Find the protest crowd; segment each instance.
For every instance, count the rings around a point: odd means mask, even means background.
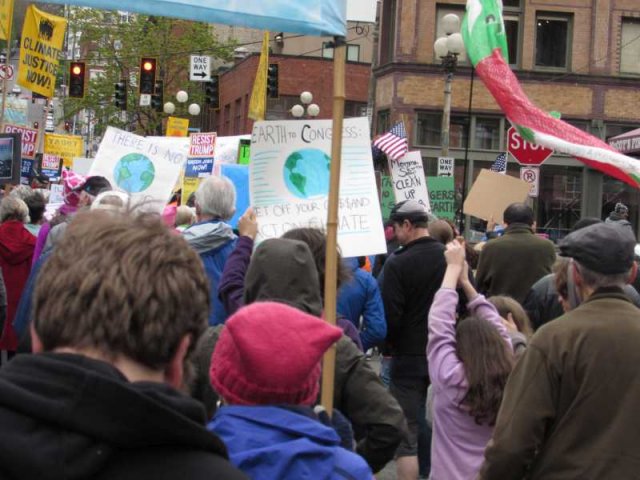
[[[0,203],[0,306],[2,365],[0,369],[1,478],[140,478],[369,479],[391,467],[399,480],[636,478],[638,424],[629,416],[639,397],[640,296],[633,286],[637,271],[634,253],[636,240],[621,203],[606,221],[584,218],[557,246],[534,233],[533,210],[525,203],[511,203],[504,212],[502,234],[472,248],[448,221],[438,220],[414,199],[397,202],[386,225],[387,252],[373,257],[339,258],[336,326],[323,321],[327,239],[322,228],[294,227],[280,237],[258,241],[259,219],[250,206],[233,227],[229,222],[236,209],[236,188],[224,175],[203,179],[188,206],[170,202],[161,215],[138,207],[103,176],[82,176],[66,169],[62,171],[63,203],[50,213],[43,190],[25,185],[6,190]],[[322,356],[331,347],[336,351],[332,412],[320,405]]]

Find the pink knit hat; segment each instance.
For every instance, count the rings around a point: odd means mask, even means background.
[[[63,169],[61,174],[64,188],[63,191],[64,203],[75,208],[78,204],[80,199],[80,192],[75,191],[86,182],[87,178],[72,171],[71,170]]]
[[[273,302],[256,302],[239,310],[227,320],[212,356],[210,372],[210,379],[213,387],[228,403],[242,405],[312,405],[318,396],[321,368],[320,361],[325,351],[343,335],[342,330],[330,325],[324,321],[287,305]]]

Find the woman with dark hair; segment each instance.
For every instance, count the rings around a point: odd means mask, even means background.
[[[434,393],[433,404],[433,436],[431,457],[432,467],[430,478],[434,480],[449,479],[463,480],[476,478],[483,460],[483,453],[492,433],[506,383],[514,364],[514,356],[507,330],[495,307],[476,291],[469,279],[464,247],[457,240],[448,244],[445,254],[447,267],[441,288],[436,294],[429,315],[429,338],[427,348],[428,367]],[[456,324],[456,309],[458,302],[457,286],[462,288],[469,302],[467,307],[471,315]]]

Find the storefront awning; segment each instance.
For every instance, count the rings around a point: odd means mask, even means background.
[[[624,134],[613,137],[608,140],[608,144],[619,151],[624,154],[636,153],[640,152],[640,127]]]

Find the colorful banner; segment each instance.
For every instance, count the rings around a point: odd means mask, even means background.
[[[10,34],[13,15],[14,0],[0,0],[0,40],[7,40]]]
[[[4,129],[4,133],[20,133],[22,141],[22,159],[33,159],[35,158],[38,130],[26,127],[8,124],[5,124]]]
[[[20,60],[18,71],[17,83],[33,92],[49,98],[53,97],[54,93],[59,56],[61,57],[67,22],[64,18],[49,14],[39,10],[35,6],[31,5],[27,8],[21,37]]]
[[[258,121],[254,126],[252,134],[250,183],[251,203],[258,217],[259,233],[258,240],[282,236],[284,232],[297,227],[313,227],[325,229],[327,220],[332,124],[330,120]],[[387,252],[372,162],[368,122],[367,118],[345,118],[344,123],[338,228],[338,242],[344,257],[360,256]]]
[[[187,137],[189,133],[188,131],[189,125],[189,119],[187,119],[176,117],[168,117],[167,121],[166,130],[166,137]]]
[[[73,158],[83,156],[84,152],[84,144],[83,137],[79,136],[45,133],[44,148],[44,153],[60,156],[63,161],[63,166],[70,167],[73,165]]]
[[[108,126],[88,176],[100,175],[107,178],[113,187],[126,192],[131,196],[134,204],[145,210],[150,210],[161,212],[171,195],[184,163],[184,154],[178,150],[173,150],[162,146],[159,142]]]
[[[430,203],[433,214],[442,219],[454,220],[456,211],[455,200],[454,179],[451,177],[445,177],[440,176],[436,177],[427,177],[427,181]]]
[[[406,154],[397,160],[389,159],[389,169],[391,174],[396,201],[399,202],[411,199],[416,200],[430,212],[431,210],[421,155],[420,151],[414,151]]]

